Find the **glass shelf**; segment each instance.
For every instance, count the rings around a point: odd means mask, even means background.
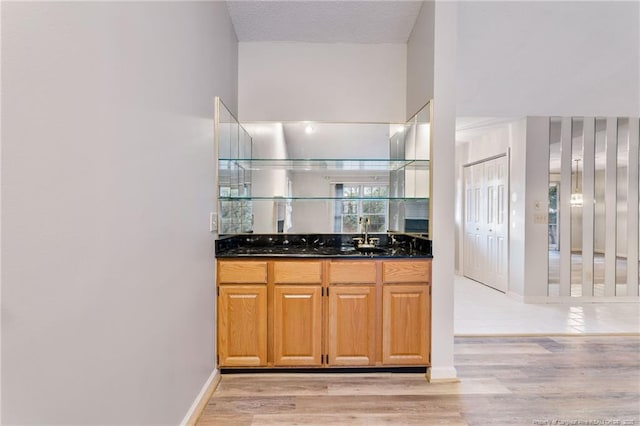
[[[400,160],[378,159],[268,159],[227,159],[223,158],[219,160],[219,166],[220,170],[231,170],[239,168],[246,170],[282,170],[305,171],[391,171],[403,169],[408,170],[429,170],[429,160]]]

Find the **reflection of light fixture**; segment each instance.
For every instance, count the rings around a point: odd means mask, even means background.
[[[314,132],[314,128],[309,124],[305,126],[305,132],[306,134],[310,134]]]
[[[576,163],[575,180],[576,184],[575,185],[575,189],[571,195],[570,203],[572,207],[579,207],[583,205],[583,195],[579,188],[579,175],[578,166],[581,159],[577,159],[573,161],[577,162]]]

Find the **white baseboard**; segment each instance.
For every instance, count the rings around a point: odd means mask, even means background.
[[[215,390],[221,378],[219,369],[215,368],[205,383],[180,424],[180,426],[192,426],[196,423],[208,401]]]
[[[454,382],[459,382],[459,381],[455,367],[429,367],[426,374],[427,380],[431,383]]]
[[[636,296],[603,297],[585,296],[578,297],[564,296],[525,296],[522,301],[523,303],[530,304],[572,304],[595,303],[640,303],[640,297]]]
[[[521,303],[525,303],[525,298],[521,295],[520,294],[509,291],[506,292],[508,293],[506,293],[508,297]]]

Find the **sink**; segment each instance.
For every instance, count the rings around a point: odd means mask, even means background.
[[[360,246],[355,248],[357,251],[367,253],[379,253],[384,252],[387,250],[383,247],[375,246]]]
[[[355,247],[351,246],[341,246],[339,250],[340,253],[342,254],[346,254],[355,253],[356,251]]]

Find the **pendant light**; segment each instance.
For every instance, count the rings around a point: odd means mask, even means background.
[[[579,166],[580,158],[575,160],[576,164],[575,175],[575,190],[571,193],[570,203],[572,207],[579,207],[583,205],[583,195],[579,187]]]

